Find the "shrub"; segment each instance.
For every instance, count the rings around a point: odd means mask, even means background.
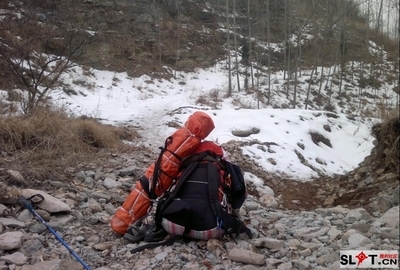
[[[109,156],[110,152],[127,151],[132,151],[133,147],[123,143],[122,140],[134,140],[138,135],[133,131],[112,126],[104,125],[92,118],[70,118],[62,111],[54,111],[49,109],[41,108],[31,115],[19,116],[9,116],[0,118],[0,149],[2,150],[0,158],[0,167],[3,167],[20,171],[25,177],[41,179],[54,178],[60,180],[63,176],[63,171],[69,167],[75,167],[78,163],[97,161]]]

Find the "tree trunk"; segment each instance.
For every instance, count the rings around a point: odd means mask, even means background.
[[[283,58],[284,70],[284,74],[283,79],[286,80],[286,74],[287,68],[286,70],[287,65],[286,60],[286,47],[288,43],[287,38],[287,7],[286,0],[284,0],[284,22],[285,20],[284,29],[284,51],[283,55],[284,59]]]
[[[233,16],[234,21],[233,25],[234,31],[234,38],[235,56],[235,66],[237,82],[238,92],[240,92],[240,83],[239,70],[238,55],[237,45],[236,30],[236,0],[233,0],[233,8],[234,18]]]
[[[229,12],[229,0],[226,0],[226,8],[227,26],[227,44],[228,62],[228,90],[227,95],[229,98],[232,94],[231,75],[231,65],[230,46],[230,31]]]
[[[177,35],[177,44],[176,59],[175,64],[174,77],[177,78],[177,73],[176,75],[178,62],[179,61],[180,45],[180,8],[179,1],[176,1],[176,6],[178,13],[178,18]]]
[[[309,83],[306,96],[305,104],[305,108],[307,111],[309,98],[311,87],[313,80],[314,69],[312,69],[311,75],[309,81]]]
[[[253,90],[254,88],[254,78],[252,62],[252,55],[253,57],[252,48],[252,39],[251,32],[250,15],[250,0],[248,0],[247,3],[247,7],[248,25],[249,34],[248,32],[249,51],[249,61],[251,77],[251,86]]]
[[[268,90],[267,101],[267,105],[271,104],[270,103],[271,93],[271,56],[270,37],[270,8],[269,4],[270,4],[269,0],[267,2],[267,34],[268,52]]]

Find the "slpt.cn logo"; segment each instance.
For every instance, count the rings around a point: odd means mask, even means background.
[[[341,250],[340,253],[340,268],[391,268],[398,269],[399,267],[398,254],[398,250]]]

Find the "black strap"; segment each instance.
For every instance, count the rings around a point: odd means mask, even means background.
[[[224,211],[223,211],[219,198],[218,194],[219,186],[219,182],[214,180],[215,179],[219,179],[219,177],[215,177],[215,174],[219,174],[218,168],[210,162],[208,162],[207,165],[207,176],[209,192],[209,203],[214,214],[217,218],[217,222],[220,227],[225,230],[229,234],[233,233],[232,232],[231,224],[226,224],[230,222],[229,221],[225,216],[226,212]]]
[[[225,166],[223,162],[221,161],[220,157],[215,154],[214,152],[208,150],[203,152],[194,154],[187,157],[188,158],[183,159],[180,169],[182,170],[187,167],[190,163],[201,161],[210,161],[215,163],[223,170],[225,170]]]
[[[161,150],[154,167],[154,173],[153,171],[151,190],[150,188],[149,193],[150,199],[156,199],[155,189],[159,178],[160,169],[161,167],[161,163],[163,155],[166,150],[168,145],[171,143],[172,143],[173,138],[170,135],[165,141],[164,147],[160,147],[159,149]]]
[[[180,161],[182,161],[182,158],[174,152],[166,148],[173,142],[173,138],[174,137],[170,136],[165,141],[164,147],[160,147],[159,149],[161,150],[154,167],[154,170],[152,178],[152,185],[150,190],[149,191],[149,195],[151,200],[153,200],[157,198],[155,191],[156,186],[159,180],[160,172],[168,176],[166,177],[173,178],[166,173],[166,172],[161,170],[161,164],[164,153],[167,152],[171,153],[172,155]]]
[[[173,199],[174,199],[184,183],[190,175],[196,168],[198,166],[199,162],[194,162],[189,165],[189,166],[182,174],[179,178],[175,187],[168,195],[168,196],[164,201],[160,201],[158,206],[157,204],[157,207],[155,217],[155,222],[156,228],[160,228],[161,227],[162,217],[163,212]]]
[[[151,243],[140,246],[131,250],[130,249],[130,253],[134,253],[142,251],[146,249],[153,248],[161,246],[170,246],[182,237],[179,235],[173,235],[168,239],[164,241],[155,243]]]
[[[238,217],[229,213],[223,209],[218,195],[219,185],[219,181],[211,181],[214,179],[219,179],[219,177],[215,177],[214,173],[215,174],[219,174],[218,168],[209,162],[207,166],[208,176],[209,198],[209,202],[214,214],[217,218],[218,227],[219,226],[227,232],[233,239],[232,234],[235,233],[237,237],[241,232],[245,232],[249,238],[252,238],[252,234],[251,232]]]

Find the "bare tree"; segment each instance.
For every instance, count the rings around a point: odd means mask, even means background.
[[[307,111],[309,100],[311,86],[313,82],[313,76],[315,69],[312,69],[310,77],[308,86],[307,91],[305,102],[305,108]]]
[[[377,20],[376,29],[377,31],[381,31],[383,28],[382,18],[383,12],[383,0],[381,0],[380,3],[378,11]]]
[[[236,30],[237,32],[236,25],[236,0],[233,0],[233,17],[234,23],[233,21],[234,34],[234,38],[235,56],[235,67],[237,82],[238,91],[240,92],[240,79],[238,58],[237,39],[236,35],[237,37]]]
[[[175,71],[174,77],[177,78],[177,73],[176,75],[177,69],[177,67],[180,56],[180,32],[181,24],[180,20],[181,18],[180,7],[179,2],[181,1],[176,1],[177,15],[177,21],[178,19],[177,28],[177,47],[176,52],[175,69],[174,73]]]
[[[271,96],[271,55],[270,36],[270,1],[268,0],[266,4],[267,4],[267,35],[268,53],[268,88],[267,101],[267,105],[269,105]]]
[[[31,113],[35,111],[38,106],[44,102],[50,91],[54,89],[59,83],[61,75],[76,64],[74,62],[85,53],[84,47],[90,35],[81,28],[55,28],[53,25],[49,27],[39,21],[36,14],[27,13],[21,18],[12,18],[13,14],[9,14],[8,25],[0,30],[0,36],[4,37],[0,45],[0,58],[1,64],[11,76],[10,81],[11,82],[10,89],[20,89],[23,93],[21,106],[24,113]]]
[[[226,14],[227,24],[226,29],[227,27],[227,45],[228,63],[228,90],[227,95],[229,98],[232,94],[232,86],[231,69],[231,65],[230,46],[230,29],[229,10],[229,0],[226,0]]]
[[[248,33],[249,51],[249,62],[250,68],[251,80],[252,84],[251,85],[252,89],[254,89],[254,78],[253,73],[252,56],[253,56],[252,49],[252,39],[251,32],[250,15],[250,0],[248,0],[247,3],[247,9],[248,27]]]

